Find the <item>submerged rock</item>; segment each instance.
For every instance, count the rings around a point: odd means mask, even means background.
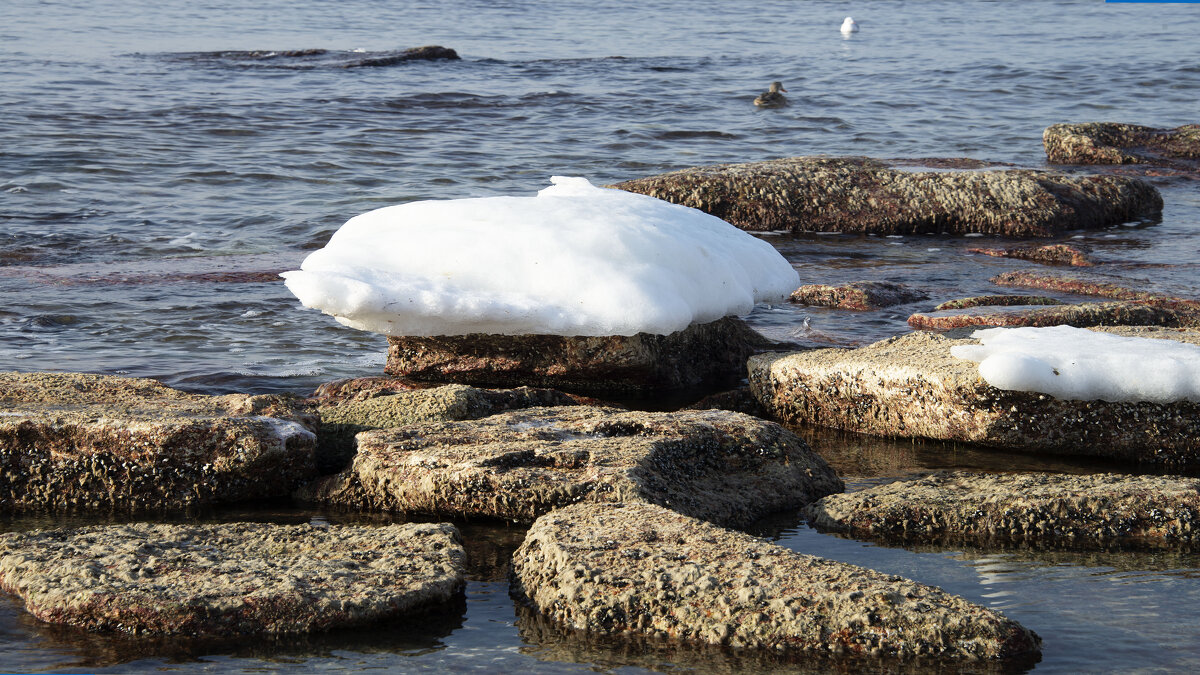
[[[140,524],[0,534],[0,588],[22,597],[29,612],[43,621],[144,635],[217,636],[300,633],[360,625],[422,612],[449,601],[463,589],[463,550],[457,531],[448,524],[407,524],[382,527],[323,527],[246,523],[203,525]]]
[[[1163,129],[1129,124],[1109,123],[1084,123],[1080,124],[1057,124],[1044,129],[1043,142],[1049,162],[1060,164],[1155,164],[1195,171],[1199,168],[1195,162],[1179,161],[1200,159],[1200,125],[1186,125],[1173,129]]]
[[[772,348],[775,344],[735,317],[727,317],[711,323],[690,325],[687,329],[666,335],[642,333],[631,336],[572,337],[551,335],[473,335],[426,337],[390,337],[386,373],[415,380],[502,387],[528,385],[598,396],[642,397],[668,392],[733,385],[744,376],[744,364],[748,355]]]
[[[203,396],[174,390],[154,380],[80,374],[22,373],[0,373],[0,511],[65,510],[161,510],[287,495],[300,482],[314,475],[315,420],[297,401],[279,396]]]
[[[317,392],[325,395],[316,397],[316,411],[321,420],[317,460],[319,468],[327,472],[343,469],[355,452],[355,434],[366,430],[398,427],[426,422],[477,419],[504,411],[539,406],[567,406],[581,404],[581,398],[553,390],[524,387],[508,390],[479,389],[463,385],[449,385],[405,391],[397,388],[404,385],[393,378],[363,378],[324,385]]]
[[[895,657],[933,656],[960,659],[1004,659],[1035,655],[1040,649],[1037,635],[996,612],[933,587],[856,566],[800,554],[752,536],[728,530],[649,504],[580,504],[540,517],[513,558],[514,594],[561,625],[594,634],[655,636],[684,642],[718,644],[734,648],[843,653]]]
[[[1084,251],[1072,246],[1064,244],[1053,244],[1055,245],[1018,247],[1004,249],[988,248],[968,248],[967,252],[999,257],[1015,258],[1050,264],[1060,264],[1072,266],[1093,266],[1094,264]]]
[[[601,502],[640,501],[661,504],[686,514],[724,524],[745,525],[770,512],[797,507],[844,487],[831,468],[798,437],[777,424],[730,411],[703,411],[668,413],[627,412],[615,409],[579,406],[512,411],[473,421],[431,423],[360,433],[352,469],[313,487],[305,496],[337,505],[464,518],[487,517],[529,522],[548,511],[581,501]]]
[[[928,299],[928,294],[899,283],[876,281],[863,281],[850,283],[840,286],[813,284],[802,286],[790,295],[791,302],[800,304],[856,310],[870,310]]]
[[[757,398],[775,417],[791,422],[812,424],[889,437],[922,437],[1022,450],[1105,457],[1166,465],[1200,464],[1200,404],[1061,400],[1039,393],[1000,390],[987,384],[979,374],[977,364],[950,356],[950,346],[977,343],[970,338],[954,339],[937,334],[913,333],[852,350],[827,349],[788,354],[763,354],[749,359],[750,384]],[[1099,329],[1122,335],[1166,339],[1200,344],[1200,330],[1128,327]]]
[[[1113,326],[1148,326],[1179,327],[1200,326],[1200,316],[1193,312],[1177,310],[1139,302],[1107,302],[1103,303],[1060,304],[1048,307],[1031,307],[1009,306],[978,310],[954,309],[931,313],[913,313],[906,322],[915,329],[943,331],[972,326],[1039,327],[1062,325],[1077,327]]]
[[[665,174],[618,183],[615,187],[698,208],[749,231],[775,230],[896,234],[928,233],[981,233],[1014,236],[1049,237],[1065,230],[1102,227],[1160,215],[1163,201],[1156,188],[1142,180],[1118,176],[1073,176],[1025,170],[914,172],[890,168],[886,162],[864,158],[801,157],[746,164],[730,164],[690,168]]]
[[[1160,546],[1190,545],[1200,540],[1200,478],[1103,474],[1098,475],[944,473],[900,481],[849,494],[831,495],[807,507],[804,514],[818,527],[863,535],[905,539],[951,541],[958,539],[1029,543],[1037,545],[1101,545],[1117,543]]]

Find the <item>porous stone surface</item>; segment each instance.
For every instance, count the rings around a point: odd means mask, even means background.
[[[178,525],[140,523],[0,535],[0,587],[23,598],[27,610],[42,621],[145,635],[216,636],[301,633],[358,625],[416,613],[449,601],[463,589],[463,550],[457,531],[449,524],[407,524],[382,527],[322,527],[245,523]]]
[[[745,360],[750,354],[770,349],[775,344],[733,316],[704,324],[694,324],[681,331],[665,335],[641,333],[631,336],[481,335],[422,337],[390,337],[386,372],[390,375],[424,381],[467,384],[488,387],[533,386],[599,396],[646,396],[657,393],[734,384],[743,376]]]
[[[513,558],[514,594],[560,624],[589,633],[651,635],[688,642],[784,651],[865,654],[899,657],[932,656],[967,659],[1005,659],[1038,653],[1040,638],[999,613],[927,585],[848,564],[800,554],[743,533],[726,530],[652,504],[580,504],[540,517]]]
[[[1064,244],[1053,244],[1055,245],[1014,247],[1001,249],[995,248],[967,248],[968,252],[998,257],[1013,258],[1045,263],[1087,267],[1096,265],[1085,252],[1075,247]]]
[[[1186,125],[1172,129],[1165,129],[1118,123],[1053,124],[1043,131],[1043,141],[1048,160],[1052,163],[1065,164],[1161,164],[1195,171],[1198,167],[1195,162],[1185,163],[1176,160],[1200,160],[1200,125]]]
[[[1169,404],[1063,400],[1039,393],[1001,390],[991,386],[979,375],[977,363],[950,356],[951,345],[976,344],[976,340],[919,332],[887,339],[858,349],[831,349],[758,355],[749,359],[750,385],[757,398],[778,419],[891,437],[923,437],[1029,451],[1050,451],[1063,454],[1105,457],[1164,465],[1192,465],[1200,462],[1200,404],[1183,401]],[[1120,335],[1176,340],[1200,345],[1200,331],[1151,327],[1093,328]]]
[[[724,524],[743,525],[773,511],[797,507],[844,487],[831,468],[795,434],[772,422],[733,412],[714,410],[667,413],[628,412],[616,409],[576,406],[512,411],[473,421],[431,423],[361,433],[351,469],[316,486],[305,496],[337,505],[462,518],[487,517],[528,522],[551,510],[577,502],[641,501],[661,504],[686,514]]]
[[[280,396],[204,396],[177,391],[153,380],[70,373],[6,373],[0,373],[0,511],[71,510],[127,511],[173,509],[287,495],[300,482],[314,475],[315,419],[299,401]]]
[[[1200,314],[1192,311],[1183,311],[1141,302],[1130,302],[1063,304],[1048,307],[1040,306],[1024,307],[1016,306],[994,307],[976,310],[954,309],[931,313],[914,313],[906,320],[910,326],[917,329],[942,331],[971,326],[1040,327],[1063,325],[1078,327],[1113,326],[1142,326],[1187,327],[1200,325]]]
[[[405,390],[392,388],[397,386],[392,378],[366,378],[322,386],[323,395],[313,398],[321,422],[318,449],[318,467],[323,470],[342,470],[351,459],[356,449],[354,438],[357,433],[372,429],[397,427],[425,422],[476,419],[508,410],[540,406],[577,405],[582,398],[553,390],[524,387],[506,390],[490,390],[461,385],[455,385]]]
[[[790,295],[791,302],[800,304],[858,310],[870,310],[928,299],[928,294],[899,283],[876,281],[861,281],[838,286],[819,284],[803,285]]]
[[[985,296],[975,296],[945,301],[934,307],[933,311],[940,311],[971,308],[985,306],[1055,305],[1064,305],[1064,301],[1044,296],[1018,295],[987,295]]]
[[[804,509],[813,524],[822,528],[885,538],[948,541],[957,539],[1075,545],[1125,543],[1164,546],[1193,544],[1200,540],[1200,478],[1111,474],[1075,475],[1038,473],[992,474],[966,472],[940,472],[933,475],[890,483],[850,494],[830,495]]]
[[[1066,230],[1103,227],[1161,214],[1162,199],[1155,187],[1140,179],[1118,176],[1071,176],[1027,170],[954,171],[920,172],[894,169],[882,161],[860,157],[799,157],[754,163],[704,166],[619,183],[612,186],[697,208],[749,231],[775,230],[896,234],[935,233],[983,233],[1009,236],[1048,237]]]

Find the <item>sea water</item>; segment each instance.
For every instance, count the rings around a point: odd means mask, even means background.
[[[321,381],[380,373],[386,343],[300,306],[274,274],[293,268],[351,216],[412,200],[535,194],[552,175],[583,176],[600,185],[696,165],[817,154],[886,158],[967,157],[1044,169],[1041,131],[1054,122],[1117,121],[1167,127],[1196,122],[1200,85],[1198,5],[1077,2],[542,2],[393,2],[5,0],[0,15],[0,369],[79,371],[150,377],[199,393],[309,392]],[[816,533],[792,515],[762,531],[790,547],[909,576],[1003,611],[1045,638],[1039,672],[1193,670],[1200,666],[1200,558],[1188,554],[989,552],[896,549]],[[663,653],[642,658],[616,644],[571,642],[517,611],[500,575],[475,573],[461,614],[424,631],[400,629],[288,643],[178,649],[50,627],[32,620],[11,600],[0,606],[0,669],[229,671],[348,670],[574,671],[658,669],[771,669],[755,659],[704,660]],[[799,271],[802,284],[891,279],[927,291],[933,301],[864,313],[782,305],[760,306],[748,320],[769,335],[823,344],[861,344],[906,331],[906,316],[948,298],[1002,292],[987,279],[1029,263],[967,254],[966,249],[1014,244],[997,237],[780,234],[766,237]],[[1145,289],[1197,298],[1200,252],[1200,180],[1151,178],[1166,200],[1162,220],[1066,234],[1054,240],[1088,247],[1115,281]],[[930,443],[892,443],[813,432],[809,439],[857,486],[935,468],[1090,470],[1094,467]],[[455,48],[463,60],[343,68],[353,60],[429,43]],[[751,101],[775,79],[787,88],[791,106],[759,111]],[[298,511],[210,516],[305,520],[322,515]],[[520,538],[504,527],[475,532],[476,540]],[[270,56],[271,50],[328,49],[314,57]],[[837,28],[851,14],[861,30],[845,37]],[[15,519],[7,527],[47,526],[57,521]]]

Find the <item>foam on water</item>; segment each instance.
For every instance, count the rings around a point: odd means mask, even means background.
[[[666,334],[726,316],[748,314],[756,302],[781,300],[798,286],[798,274],[771,245],[703,212],[642,195],[596,187],[583,178],[553,177],[553,185],[532,197],[502,197],[416,202],[371,211],[347,221],[324,248],[310,255],[297,271],[283,273],[288,287],[305,306],[320,309],[347,326],[388,335],[533,334],[576,335],[631,335],[640,332]]]

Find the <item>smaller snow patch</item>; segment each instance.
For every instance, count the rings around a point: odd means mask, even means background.
[[[953,357],[978,362],[980,375],[992,386],[1006,390],[1037,392],[1068,400],[1101,400],[1111,402],[1150,402],[1162,404],[1185,400],[1200,403],[1200,346],[1167,340],[1117,336],[1070,326],[998,328],[975,331],[971,337],[981,341],[981,345],[962,345],[951,347]]]

